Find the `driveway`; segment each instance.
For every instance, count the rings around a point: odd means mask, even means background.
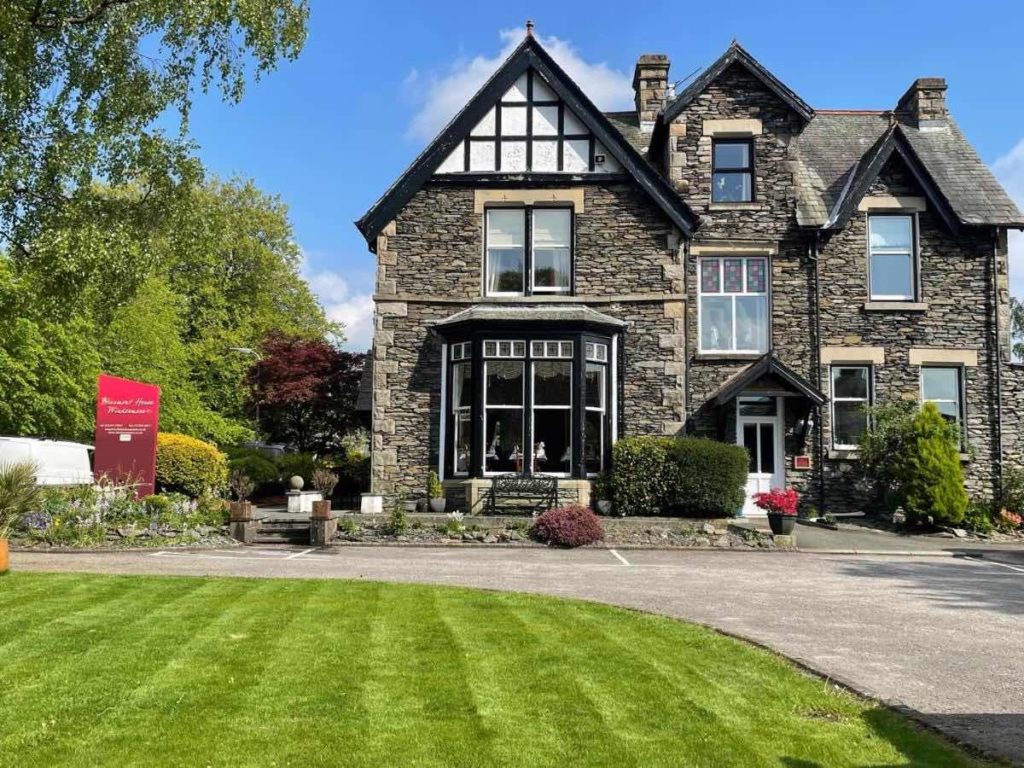
[[[1024,763],[1024,557],[1018,551],[959,557],[847,556],[798,553],[752,553],[586,549],[582,550],[346,547],[327,550],[252,548],[188,553],[179,551],[102,554],[12,553],[14,569],[94,571],[109,573],[351,578],[458,585],[590,599],[696,621],[764,645],[875,698],[909,708],[921,719],[962,741]]]

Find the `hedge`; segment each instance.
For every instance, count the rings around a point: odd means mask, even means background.
[[[610,482],[615,508],[620,515],[642,515],[673,514],[702,517],[733,517],[742,506],[748,469],[748,455],[743,447],[702,438],[639,436],[618,440],[613,451],[613,469]]]
[[[156,477],[157,483],[162,490],[184,493],[192,497],[199,497],[209,493],[220,493],[224,491],[228,478],[228,465],[226,456],[213,445],[186,435],[171,433],[159,433],[157,441],[157,456]]]

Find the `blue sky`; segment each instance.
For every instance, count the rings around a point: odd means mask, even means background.
[[[915,77],[938,75],[948,79],[950,109],[983,158],[1024,206],[1024,55],[1024,4],[1017,0],[858,2],[670,2],[613,3],[583,2],[510,3],[312,0],[308,42],[301,56],[250,87],[241,105],[225,105],[215,96],[197,98],[190,128],[204,163],[214,174],[247,176],[288,204],[298,240],[306,254],[305,273],[333,317],[350,325],[351,348],[368,347],[374,262],[353,222],[378,198],[520,38],[525,18],[533,18],[542,40],[602,109],[631,108],[630,80],[637,55],[664,52],[672,58],[671,79],[681,79],[713,62],[734,37],[815,108],[890,108]],[[1014,283],[1024,295],[1024,269],[1014,269]],[[1024,239],[1018,239],[1017,253],[1024,261]]]

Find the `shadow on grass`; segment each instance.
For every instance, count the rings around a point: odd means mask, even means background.
[[[966,749],[966,753],[957,765],[971,765],[975,759],[979,765],[1003,765],[1006,759],[1018,765],[1024,758],[1024,714],[941,714],[923,715],[915,712],[914,717],[943,733],[951,750]],[[915,737],[914,728],[924,728],[918,723],[907,724],[902,715],[882,708],[866,711],[861,717],[878,738],[891,744],[905,759],[897,768],[927,768],[949,765],[948,754],[942,754],[939,748]],[[786,768],[829,768],[825,763],[801,758],[782,756],[779,763]],[[883,768],[872,764],[865,764],[857,768]],[[987,762],[993,756],[997,762]],[[886,763],[887,768],[898,764]]]

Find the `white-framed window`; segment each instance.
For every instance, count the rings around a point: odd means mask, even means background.
[[[874,301],[914,301],[916,296],[915,219],[911,214],[872,214],[868,216],[869,244],[869,277],[870,299]]]
[[[519,340],[486,340],[484,343],[484,356],[488,358],[521,358],[525,357],[525,341]]]
[[[943,417],[959,429],[962,444],[965,440],[964,430],[963,375],[963,368],[956,366],[922,366],[920,375],[921,385],[921,401],[934,403]]]
[[[572,361],[543,359],[532,362],[532,399],[533,473],[568,475],[571,467],[572,455],[571,425],[572,419]]]
[[[703,257],[698,260],[699,278],[699,343],[701,352],[763,353],[768,351],[769,331],[769,282],[767,257]]]
[[[533,341],[531,344],[531,357],[538,358],[572,358],[573,354],[573,341]]]
[[[866,409],[872,403],[872,384],[871,367],[866,365],[835,365],[831,369],[832,438],[833,448],[849,450],[856,449],[868,426],[869,413]]]
[[[471,358],[471,342],[461,342],[451,345],[451,361],[457,361]]]
[[[520,207],[516,208],[490,207],[485,210],[485,293],[489,296],[509,296],[570,293],[572,284],[573,212],[570,207]]]
[[[583,457],[585,470],[588,475],[596,474],[604,469],[604,461],[606,442],[606,435],[605,431],[607,403],[607,365],[588,361],[585,366],[584,381],[585,398],[584,409],[584,446]],[[595,345],[605,347],[607,345]]]
[[[585,346],[585,352],[586,360],[604,363],[608,361],[608,344],[587,342]]]
[[[472,385],[472,364],[467,343],[453,345],[453,359],[459,359],[452,366],[452,394],[451,398],[452,418],[452,467],[455,475],[467,475],[469,471],[472,439],[471,435]],[[455,358],[457,347],[467,347],[465,351],[458,351],[460,357]]]
[[[485,427],[484,460],[486,472],[522,472],[525,456],[523,440],[524,384],[525,361],[519,360],[486,360],[484,364],[484,397]]]

